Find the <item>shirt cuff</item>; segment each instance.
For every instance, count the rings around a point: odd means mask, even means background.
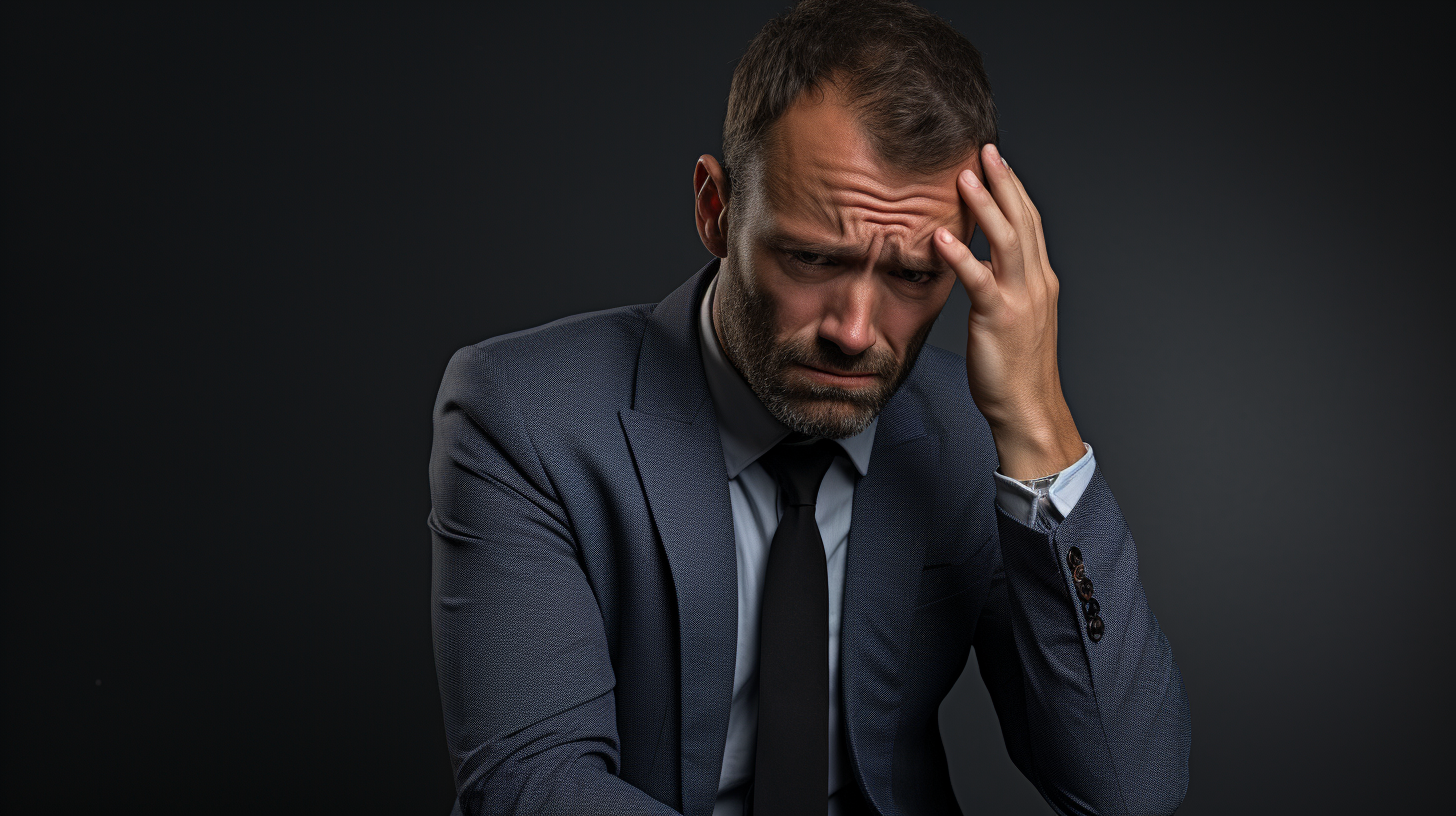
[[[1038,493],[1017,480],[1008,477],[996,470],[997,501],[1002,510],[1012,517],[1032,528],[1042,529],[1053,525],[1070,514],[1089,483],[1095,470],[1095,460],[1091,446],[1084,442],[1085,453],[1077,462],[1060,472],[1048,491],[1045,502],[1040,502]],[[1038,505],[1045,507],[1043,523],[1038,525]]]

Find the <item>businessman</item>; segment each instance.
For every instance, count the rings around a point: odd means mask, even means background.
[[[997,146],[994,106],[978,52],[943,21],[907,2],[807,0],[764,26],[733,74],[720,162],[705,154],[693,169],[697,233],[714,259],[660,303],[584,314],[461,349],[450,361],[437,401],[431,463],[434,645],[461,813],[686,814],[693,816],[958,813],[936,718],[973,647],[1011,758],[1059,814],[1170,814],[1185,794],[1191,729],[1182,680],[1140,584],[1134,542],[1061,393],[1056,354],[1057,280],[1049,264],[1040,216]],[[971,301],[966,359],[923,344],[953,286],[965,286]],[[966,246],[977,227],[987,236],[990,259],[976,260]],[[584,260],[607,275],[611,258]]]

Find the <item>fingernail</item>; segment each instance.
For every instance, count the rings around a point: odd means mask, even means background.
[[[979,182],[974,174],[971,170],[967,169],[962,172],[961,179],[966,185],[972,188],[980,187]]]
[[[946,230],[943,229],[938,232],[938,239],[945,244],[951,244],[953,241],[953,236]]]
[[[1000,157],[1001,164],[1006,168],[1009,169],[1009,163],[1005,160],[1004,155]]]

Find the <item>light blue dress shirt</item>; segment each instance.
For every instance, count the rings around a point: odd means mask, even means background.
[[[716,288],[716,278],[708,285],[700,310],[700,340],[707,383],[715,407],[728,476],[737,556],[738,613],[736,659],[729,722],[714,816],[740,816],[746,789],[752,778],[757,726],[758,654],[761,599],[769,547],[782,512],[776,482],[757,461],[792,431],[774,418],[728,360],[713,329],[711,306]],[[845,561],[856,479],[867,473],[878,419],[858,435],[838,440],[844,454],[836,457],[820,486],[814,514],[826,552],[829,612],[829,703],[828,720],[829,768],[827,788],[831,816],[838,812],[836,792],[851,781],[840,706],[839,675],[839,634],[845,572]],[[1004,511],[1029,525],[1048,524],[1068,515],[1090,480],[1095,467],[1089,445],[1083,458],[1059,475],[1045,497],[1052,510],[1038,517],[1038,494],[1020,482],[997,474],[998,502]]]

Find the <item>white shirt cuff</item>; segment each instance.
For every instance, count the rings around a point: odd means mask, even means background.
[[[1095,460],[1091,446],[1084,442],[1085,453],[1078,461],[1059,473],[1046,495],[1056,514],[1052,522],[1059,521],[1069,515],[1090,482],[1095,470]],[[1018,481],[1005,476],[998,470],[995,474],[997,489],[997,501],[1004,512],[1030,527],[1037,527],[1037,492]]]

